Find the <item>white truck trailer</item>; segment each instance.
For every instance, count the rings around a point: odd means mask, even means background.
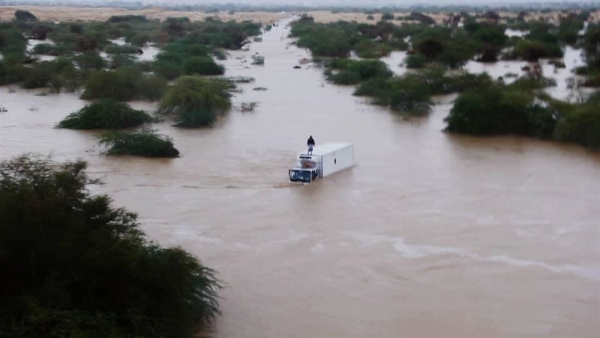
[[[289,175],[290,181],[295,182],[309,183],[317,179],[328,176],[337,172],[353,166],[354,162],[354,148],[352,143],[326,143],[314,147],[311,155],[306,151],[298,152],[296,162],[294,168],[289,169]]]

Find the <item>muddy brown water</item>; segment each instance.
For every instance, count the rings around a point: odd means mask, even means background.
[[[54,123],[85,104],[74,94],[36,96],[36,92],[1,87],[0,102],[9,112],[0,113],[0,160],[29,151],[52,155],[55,160],[87,159],[90,172],[107,184],[92,190],[111,194],[115,203],[138,213],[148,237],[164,245],[180,245],[198,256],[226,282],[215,336],[224,337],[599,337],[600,325],[600,156],[579,147],[516,137],[476,138],[443,134],[444,120],[455,96],[438,97],[435,111],[425,119],[405,120],[352,96],[352,88],[326,84],[320,70],[303,64],[301,69],[292,69],[307,53],[289,45],[283,23],[264,35],[264,42],[253,43],[248,52],[235,52],[225,63],[229,75],[254,76],[257,82],[240,86],[245,91],[234,98],[235,107],[252,100],[260,103],[255,112],[233,111],[213,129],[181,130],[164,123],[154,126],[172,137],[183,156],[177,159],[159,160],[128,157],[106,157],[96,145],[96,133],[54,129]],[[354,142],[356,167],[306,186],[289,184],[286,171],[311,134],[319,144],[330,141]],[[266,57],[264,66],[250,66],[250,56],[257,52]],[[134,108],[155,109],[152,103],[133,102]],[[267,91],[251,90],[262,85]]]

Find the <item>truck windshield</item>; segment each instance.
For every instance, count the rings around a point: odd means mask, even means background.
[[[311,171],[307,170],[291,170],[290,173],[290,180],[295,182],[299,181],[304,182],[310,182],[311,180]]]

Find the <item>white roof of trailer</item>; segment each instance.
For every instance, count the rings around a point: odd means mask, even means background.
[[[325,143],[320,145],[316,145],[313,149],[313,154],[316,155],[322,155],[330,153],[335,151],[340,150],[349,146],[352,146],[352,143],[332,142],[328,143]]]

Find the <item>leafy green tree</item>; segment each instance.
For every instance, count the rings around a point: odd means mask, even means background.
[[[176,80],[174,84],[168,87],[159,104],[158,114],[174,114],[178,126],[185,127],[195,127],[208,125],[214,121],[218,115],[222,114],[231,108],[231,84],[227,80],[197,76],[183,76]]]
[[[534,40],[521,40],[515,45],[514,49],[514,53],[519,57],[527,61],[537,61],[541,58],[557,58],[563,56],[563,52],[558,44],[550,43]]]
[[[193,338],[198,329],[206,329],[219,314],[217,293],[221,286],[213,270],[205,266],[194,256],[180,248],[164,248],[147,240],[139,225],[136,214],[112,206],[109,196],[90,194],[86,186],[93,182],[86,173],[86,163],[81,161],[56,164],[33,156],[22,156],[0,163],[0,267],[4,274],[0,281],[0,331],[4,337],[142,337],[157,338],[162,337]]]
[[[37,17],[30,12],[25,10],[16,10],[14,14],[17,21],[26,22],[32,22],[37,21]]]
[[[478,29],[473,32],[470,36],[477,44],[478,53],[481,54],[479,60],[483,62],[494,62],[498,60],[498,55],[507,41],[508,37],[504,34],[504,27],[496,25],[484,24],[478,24]]]
[[[384,20],[392,20],[394,19],[394,15],[391,13],[385,13],[383,14],[381,19]]]
[[[427,83],[417,76],[411,74],[398,79],[394,79],[391,83],[391,88],[388,99],[390,107],[396,111],[411,115],[417,115],[421,116],[430,112],[433,106],[433,102],[430,97],[431,93],[430,89]]]

